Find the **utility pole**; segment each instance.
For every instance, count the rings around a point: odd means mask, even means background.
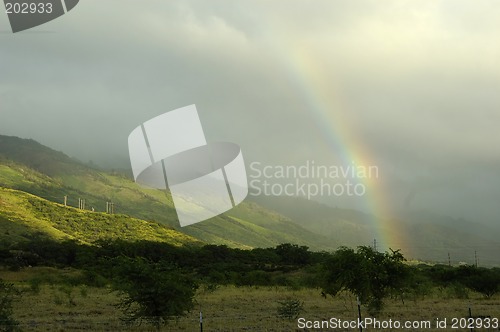
[[[114,214],[114,203],[112,202],[106,202],[106,213],[110,214]]]
[[[78,204],[79,204],[78,208],[81,209],[81,198],[78,199]]]
[[[64,205],[66,208],[67,204],[67,197],[69,196],[65,195],[64,198]]]

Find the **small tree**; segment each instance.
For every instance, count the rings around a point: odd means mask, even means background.
[[[275,250],[276,254],[280,257],[281,262],[285,264],[296,265],[307,265],[310,261],[311,257],[311,253],[309,251],[307,246],[299,246],[295,244],[284,243],[277,246]]]
[[[288,299],[282,301],[278,301],[279,305],[277,313],[280,318],[293,320],[298,318],[300,314],[303,310],[303,304],[305,304],[298,299],[294,298],[286,298]]]
[[[114,283],[114,288],[122,295],[122,299],[118,306],[124,312],[124,320],[129,323],[136,322],[140,323],[145,322],[150,323],[158,329],[167,322],[170,318],[183,315],[194,306],[193,298],[197,287],[192,278],[170,266],[162,265],[158,263],[151,263],[141,259],[120,258],[117,268],[119,276]]]
[[[353,249],[342,247],[335,252],[325,263],[324,268],[323,288],[324,292],[333,296],[341,291],[345,290],[349,291],[360,298],[361,302],[367,304],[371,314],[376,314],[382,309],[383,303],[383,299],[393,292],[401,291],[405,285],[409,275],[407,266],[403,263],[405,259],[399,251],[393,251],[384,253],[380,253],[369,247],[358,247],[356,253]]]
[[[490,298],[497,293],[500,289],[500,273],[494,271],[496,270],[483,268],[479,268],[472,266],[467,266],[458,268],[458,274],[460,279],[462,279],[462,283],[466,285],[469,288],[484,295],[486,298]]]

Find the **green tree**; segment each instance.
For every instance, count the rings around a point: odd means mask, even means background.
[[[280,257],[281,262],[285,264],[296,265],[306,265],[310,263],[311,254],[309,251],[307,246],[300,246],[295,244],[285,243],[277,246],[275,250],[276,254]]]
[[[119,258],[115,270],[118,275],[113,284],[114,288],[122,295],[122,299],[118,305],[124,314],[124,320],[129,323],[136,322],[140,323],[144,322],[154,325],[158,330],[163,325],[167,323],[170,318],[183,315],[194,306],[193,299],[197,286],[190,276],[169,265],[149,262],[141,258]]]
[[[352,249],[344,247],[338,249],[324,264],[323,291],[333,296],[344,290],[348,291],[359,297],[362,303],[367,304],[370,313],[376,315],[382,308],[384,298],[395,292],[401,292],[405,286],[409,278],[409,272],[408,268],[404,263],[405,259],[399,251],[395,251],[380,253],[370,247],[362,246],[355,251]]]
[[[490,298],[497,293],[500,289],[500,274],[493,269],[479,268],[472,266],[468,266],[466,267],[460,267],[459,269],[460,274],[466,276],[462,276],[462,282],[469,288],[484,295],[486,298]],[[464,273],[460,270],[468,270],[468,273]]]

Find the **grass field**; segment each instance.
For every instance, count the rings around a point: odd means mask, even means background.
[[[345,320],[353,320],[357,318],[357,307],[355,298],[347,293],[335,298],[323,298],[319,289],[306,289],[294,290],[282,287],[241,287],[227,286],[208,289],[202,286],[196,296],[197,307],[186,316],[169,323],[161,331],[199,331],[199,311],[202,310],[204,331],[290,331],[297,330],[297,320],[282,319],[277,317],[278,302],[290,298],[296,298],[303,302],[305,311],[299,316],[309,320],[326,320],[333,317]],[[150,331],[155,330],[147,325],[127,327],[120,319],[121,312],[114,306],[120,298],[107,288],[96,288],[83,285],[72,286],[60,281],[66,278],[78,275],[79,271],[67,269],[59,270],[39,267],[26,269],[16,272],[5,270],[0,271],[0,278],[13,283],[23,292],[14,305],[14,315],[23,331]],[[469,305],[474,316],[488,316],[500,318],[500,295],[488,300],[476,293],[465,294],[468,298],[458,299],[456,294],[446,289],[436,289],[432,294],[417,300],[407,299],[403,302],[399,300],[389,300],[379,319],[431,321],[434,325],[436,318],[447,318],[449,323],[452,318],[468,317]],[[480,331],[498,331],[498,329],[483,329]],[[418,331],[422,329],[407,329],[407,331]],[[376,329],[365,329],[372,332]],[[363,315],[367,314],[363,307]]]

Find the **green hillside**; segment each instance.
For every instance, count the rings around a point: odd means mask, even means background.
[[[53,202],[63,203],[66,195],[68,205],[78,207],[78,199],[85,199],[86,209],[105,213],[106,202],[113,202],[116,213],[130,216],[140,219],[158,222],[207,243],[220,244],[241,248],[268,247],[287,242],[306,245],[315,250],[333,250],[340,244],[332,242],[329,238],[307,230],[289,219],[257,204],[244,202],[227,213],[197,224],[181,228],[178,223],[174,206],[171,197],[163,191],[142,188],[124,174],[106,172],[88,167],[60,153],[43,146],[34,141],[4,136],[0,136],[0,186],[23,191],[46,199]]]
[[[78,173],[84,170],[84,166],[76,162],[63,153],[49,148],[31,139],[23,139],[16,137],[0,135],[0,158],[11,160],[50,176],[54,175]]]
[[[250,197],[235,208],[226,213],[201,223],[180,228],[171,197],[164,191],[141,188],[126,175],[115,172],[106,172],[85,165],[34,141],[12,137],[0,136],[0,186],[26,192],[60,204],[64,202],[65,195],[69,206],[77,207],[79,198],[85,199],[87,211],[93,208],[97,212],[91,216],[105,215],[106,202],[114,202],[115,211],[121,217],[113,216],[109,218],[124,218],[128,216],[161,224],[206,243],[226,245],[239,248],[272,247],[282,243],[292,243],[309,246],[312,250],[333,250],[342,245],[353,246],[370,245],[378,234],[391,234],[388,238],[398,241],[388,245],[396,249],[401,248],[409,258],[445,262],[449,252],[455,263],[462,261],[473,264],[475,250],[479,252],[482,262],[489,265],[498,265],[498,241],[495,236],[498,232],[467,222],[420,212],[395,216],[392,223],[376,221],[376,217],[359,211],[332,207],[300,198],[284,197]],[[374,228],[397,223],[398,228],[382,229]],[[63,222],[52,233],[70,231],[63,229]],[[120,233],[111,222],[108,232]],[[79,237],[79,233],[75,231],[71,236]],[[77,211],[84,217],[88,212]],[[38,218],[39,214],[30,216]]]
[[[0,241],[4,244],[26,241],[34,237],[42,237],[56,239],[73,239],[81,242],[90,243],[104,239],[123,239],[132,241],[145,240],[164,242],[175,245],[196,245],[202,243],[193,238],[154,222],[150,222],[118,214],[112,215],[97,212],[85,211],[51,202],[33,195],[12,189],[0,188],[0,220],[1,224]]]

